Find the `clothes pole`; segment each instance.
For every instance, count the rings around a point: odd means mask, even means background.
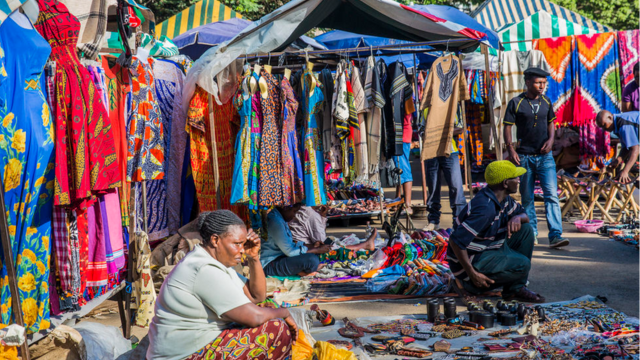
[[[489,111],[489,120],[495,144],[496,160],[503,160],[502,148],[501,144],[502,144],[501,138],[499,136],[494,119],[494,103],[493,98],[494,90],[490,83],[490,75],[491,71],[489,59],[489,50],[486,44],[481,44],[481,51],[484,55],[485,59],[485,84],[487,84],[487,100]]]
[[[419,109],[418,98],[418,67],[415,53],[413,54],[414,68],[414,107],[416,110],[417,118],[416,116],[417,123],[420,123],[421,113]],[[427,203],[428,197],[426,183],[426,176],[424,162],[420,155],[421,168],[422,182],[423,204],[426,205]]]
[[[467,129],[466,115],[465,108],[465,102],[464,99],[461,103],[461,118],[463,123],[464,145],[464,155],[465,173],[465,177],[471,200],[473,198],[473,194],[471,184],[471,168],[470,163],[471,159],[469,147],[468,149],[467,145],[469,144],[469,137]],[[464,76],[464,72],[462,64],[462,61],[459,61],[459,76]]]
[[[4,260],[7,271],[7,275],[9,283],[9,288],[11,293],[12,305],[12,310],[16,324],[20,326],[25,327],[19,296],[19,292],[15,268],[14,269],[13,255],[11,243],[11,238],[9,233],[6,207],[5,206],[4,193],[3,189],[0,189],[0,207],[2,214],[0,217],[0,232],[4,256]],[[30,360],[30,353],[29,353],[27,340],[25,340],[21,346],[21,354],[23,359]],[[0,184],[4,184],[1,177],[0,175]]]

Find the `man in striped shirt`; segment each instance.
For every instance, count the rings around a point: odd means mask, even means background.
[[[451,270],[458,280],[462,281],[463,286],[466,291],[477,294],[501,287],[503,299],[540,303],[545,302],[545,298],[529,290],[526,285],[530,268],[535,236],[524,208],[509,196],[517,191],[520,182],[519,178],[526,173],[526,169],[516,166],[508,160],[491,162],[485,172],[485,179],[488,185],[477,194],[461,211],[454,224],[454,230],[450,238],[447,257]]]

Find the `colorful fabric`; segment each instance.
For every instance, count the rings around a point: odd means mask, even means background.
[[[60,288],[64,292],[71,291],[72,287],[72,270],[71,251],[69,241],[69,234],[67,212],[64,208],[58,207],[54,207],[52,217],[53,247],[53,251],[55,252],[56,268],[59,279]]]
[[[234,105],[240,117],[240,130],[236,138],[235,145],[235,156],[231,195],[231,204],[249,204],[249,174],[252,160],[251,151],[251,131],[252,97],[248,88],[248,83],[251,76],[246,76],[243,80],[234,99]]]
[[[145,180],[160,180],[164,178],[164,160],[165,156],[164,139],[164,133],[160,108],[157,101],[153,71],[154,60],[150,58],[146,63],[134,57],[131,64],[135,70],[131,77],[132,83],[132,100],[130,116],[127,129],[128,141],[127,181],[138,182]]]
[[[299,153],[296,126],[296,115],[299,105],[289,81],[284,77],[280,84],[281,93],[280,98],[281,101],[282,141],[281,147],[282,151],[283,179],[282,177],[283,195],[284,200],[282,205],[288,206],[303,202],[304,196],[304,192],[303,171]]]
[[[599,110],[607,110],[613,113],[619,113],[621,95],[620,76],[618,66],[618,58],[616,33],[603,33],[605,34],[584,35],[576,36],[576,46],[578,54],[578,78],[575,96],[574,125],[580,126],[593,122]]]
[[[559,126],[567,126],[573,123],[574,119],[574,99],[575,87],[574,83],[577,64],[577,56],[574,36],[569,36],[537,40],[535,41],[533,47],[543,52],[550,69],[550,74],[545,95],[548,96],[553,105],[556,116],[556,124]]]
[[[69,205],[76,200],[89,197],[92,191],[103,190],[120,186],[122,181],[119,175],[110,120],[101,99],[96,93],[96,89],[86,68],[80,64],[76,51],[77,38],[80,25],[77,19],[67,9],[65,5],[56,0],[38,0],[40,12],[38,20],[34,25],[40,34],[48,41],[52,48],[51,59],[56,62],[56,75],[55,82],[57,86],[55,112],[56,164],[55,168],[56,178],[54,201],[56,205]]]
[[[146,33],[141,33],[140,46],[141,47],[149,51],[150,56],[157,58],[169,58],[175,56],[179,54],[179,49],[172,40],[165,36],[160,36],[158,40]]]
[[[97,200],[94,204],[87,209],[88,235],[88,252],[87,277],[87,286],[103,286],[107,285],[108,277],[106,258],[106,250],[104,225],[100,208],[100,204]]]
[[[249,209],[253,211],[259,209],[258,204],[259,193],[258,190],[260,167],[260,152],[262,136],[262,111],[260,101],[260,93],[256,92],[251,99],[251,128],[251,161],[248,182],[249,200]],[[257,77],[257,73],[253,73],[252,76]]]
[[[105,233],[108,233],[106,245],[106,254],[107,270],[109,275],[113,275],[117,274],[119,270],[124,268],[125,264],[124,249],[124,237],[122,227],[120,223],[121,214],[118,206],[119,200],[119,195],[115,192],[110,192],[100,196],[100,208],[105,228]]]
[[[304,175],[305,197],[304,204],[308,206],[317,206],[326,204],[327,199],[323,169],[324,160],[320,135],[318,132],[318,114],[323,106],[324,96],[322,90],[322,86],[317,80],[315,89],[311,89],[311,82],[310,77],[315,76],[307,67],[304,72],[302,80],[303,96],[302,100],[304,131]]]
[[[485,109],[484,105],[471,102],[467,102],[465,107],[466,113],[467,130],[474,160],[476,165],[481,166],[483,158],[482,124],[484,120],[485,113]]]
[[[138,326],[143,327],[148,327],[154,315],[154,310],[156,299],[156,294],[154,284],[151,278],[150,260],[151,254],[148,237],[143,231],[135,233],[131,242],[134,246],[136,259],[136,270],[139,276],[134,285],[137,310],[134,323]]]
[[[129,226],[129,202],[131,183],[125,180],[127,176],[127,161],[128,155],[127,132],[126,128],[130,88],[129,71],[118,64],[116,58],[111,56],[102,56],[102,66],[104,70],[106,79],[107,95],[109,99],[109,105],[108,112],[112,127],[118,172],[123,180],[120,189],[120,205],[122,217],[122,226]]]
[[[618,41],[621,72],[621,83],[622,89],[633,80],[633,66],[640,61],[639,51],[640,53],[640,30],[636,29],[635,30],[621,31],[617,33]]]
[[[17,13],[4,22],[0,28],[0,61],[3,66],[0,76],[0,116],[2,123],[0,130],[0,171],[4,184],[4,199],[10,239],[2,239],[10,242],[19,290],[18,295],[27,334],[49,329],[49,294],[48,290],[53,187],[54,183],[54,160],[53,123],[48,106],[40,85],[40,76],[51,51],[50,45],[32,28],[26,29],[15,22],[14,17],[29,21],[24,15]],[[1,259],[2,267],[0,274],[0,315],[2,324],[13,323],[12,300],[6,267]],[[0,258],[4,259],[3,252],[0,248]]]
[[[187,139],[187,135],[185,131],[186,113],[182,104],[181,94],[185,78],[185,74],[177,63],[167,60],[159,60],[154,63],[154,73],[157,99],[160,107],[164,133],[165,147],[165,177],[166,199],[164,203],[166,207],[166,227],[170,235],[180,228],[180,197],[182,177],[181,176]],[[152,240],[157,236],[150,232],[149,236]]]
[[[356,259],[361,256],[369,256],[372,252],[367,250],[362,250],[356,251],[341,247],[341,248],[336,249],[324,254],[320,255],[320,262],[333,261],[347,261]]]
[[[286,360],[291,359],[291,355],[292,337],[289,329],[285,322],[280,319],[275,319],[267,322],[262,325],[255,328],[237,329],[228,329],[223,331],[215,340],[187,358],[186,360],[211,360],[234,359],[240,360],[249,359],[255,359]]]
[[[261,77],[266,81],[268,88],[268,95],[261,94],[261,105],[263,118],[262,131],[262,137],[260,151],[259,194],[258,201],[258,205],[264,207],[277,206],[284,204],[282,178],[283,169],[282,164],[282,149],[281,130],[279,125],[279,117],[282,111],[277,79],[266,71],[262,71]]]

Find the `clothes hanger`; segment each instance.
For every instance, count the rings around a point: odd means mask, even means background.
[[[271,74],[272,70],[272,66],[270,64],[271,58],[271,54],[269,51],[268,58],[268,64],[265,64],[264,67],[265,71],[270,74]]]
[[[315,76],[314,76],[312,71],[313,71],[314,64],[311,62],[309,60],[308,50],[306,48],[305,50],[305,55],[306,65],[309,72],[310,80],[310,87],[309,96],[312,96],[314,92],[317,85],[317,82]]]
[[[258,81],[257,81],[255,76],[251,76],[250,81],[250,91],[252,95],[257,91],[258,87]],[[259,63],[259,58],[258,60],[258,64],[254,65],[253,69],[253,73],[257,75],[259,77],[260,75],[261,67]]]
[[[268,84],[265,78],[259,72],[260,76],[258,81],[258,85],[263,99],[267,99],[269,95],[268,90]],[[258,58],[258,65],[259,67],[260,58]],[[261,66],[260,69],[262,68]]]
[[[443,62],[448,62],[449,60],[449,58],[447,58],[447,55],[452,55],[452,53],[449,53],[449,40],[447,40],[445,53],[443,57],[444,57]],[[452,56],[449,57],[452,58]]]

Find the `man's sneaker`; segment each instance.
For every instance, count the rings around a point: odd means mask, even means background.
[[[561,237],[556,237],[558,238],[551,239],[549,244],[550,248],[557,248],[566,246],[570,244],[570,242],[568,239]]]
[[[427,231],[434,231],[439,229],[439,223],[430,223],[422,230]]]
[[[534,245],[538,245],[539,244],[538,241],[537,235],[534,235]]]

